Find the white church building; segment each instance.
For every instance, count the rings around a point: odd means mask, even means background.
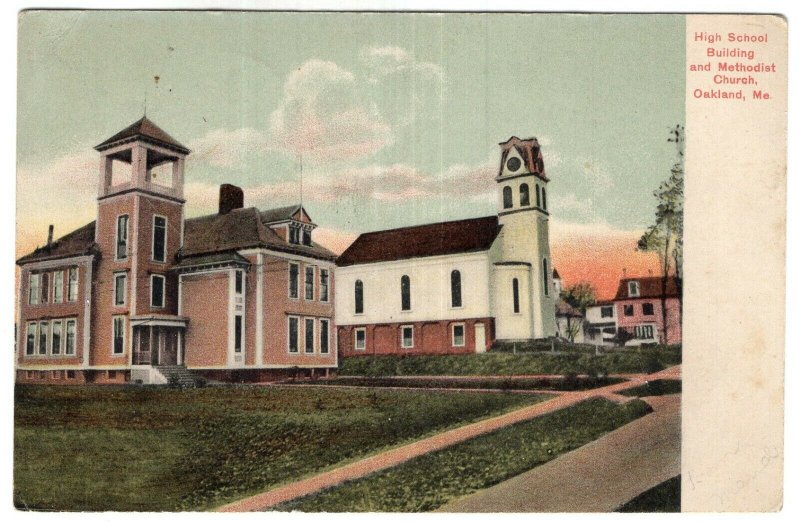
[[[498,213],[492,216],[373,232],[361,234],[336,261],[337,288],[334,296],[339,350],[343,356],[385,354],[439,354],[485,352],[496,341],[519,341],[555,336],[555,303],[558,297],[553,284],[549,240],[549,216],[547,208],[547,178],[538,140],[513,138],[500,144],[501,156],[497,182]]]

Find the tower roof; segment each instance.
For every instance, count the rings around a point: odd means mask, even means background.
[[[141,140],[163,146],[169,149],[175,150],[184,154],[188,154],[190,150],[176,140],[146,117],[145,116],[96,146],[95,150],[100,151],[108,149],[116,145],[137,140]]]
[[[522,159],[529,172],[545,181],[549,181],[545,173],[545,168],[540,145],[535,137],[525,139],[521,139],[515,136],[513,136],[506,141],[499,143],[501,150],[501,173],[502,167],[505,163],[510,150],[514,148]]]

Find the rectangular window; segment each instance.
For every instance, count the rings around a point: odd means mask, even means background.
[[[289,263],[289,297],[295,299],[299,298],[299,266],[294,263]]]
[[[325,319],[320,319],[320,353],[325,354],[329,353],[329,320]]]
[[[47,303],[49,299],[49,274],[47,273],[40,274],[41,279],[41,283],[40,302],[43,303]]]
[[[614,307],[610,306],[604,306],[600,308],[600,317],[614,317]]]
[[[153,216],[153,260],[162,264],[167,257],[167,218],[160,216]]]
[[[305,338],[304,349],[305,353],[314,353],[314,319],[306,318],[305,321]]]
[[[413,348],[413,326],[404,326],[401,328],[402,332],[402,348]]]
[[[243,291],[243,273],[240,269],[235,272],[235,293],[238,295],[242,295]]]
[[[235,353],[242,353],[242,315],[236,315],[235,318],[234,341],[234,349]]]
[[[64,275],[64,271],[56,271],[53,275],[53,303],[63,303]]]
[[[27,324],[26,341],[26,355],[34,355],[36,347],[36,323],[32,322]]]
[[[126,273],[118,273],[114,275],[114,306],[122,306],[125,304],[126,284]]]
[[[65,355],[75,355],[76,335],[76,320],[67,320],[66,324]]]
[[[69,278],[68,287],[67,300],[70,302],[74,302],[77,300],[78,284],[78,267],[70,267],[68,274],[68,280]]]
[[[457,347],[461,347],[465,346],[465,340],[464,333],[465,329],[464,324],[454,324],[452,327],[452,346]]]
[[[634,314],[634,309],[633,305],[625,305],[624,304],[623,309],[624,316],[633,316]]]
[[[39,303],[40,293],[40,283],[41,279],[40,274],[29,274],[29,297],[28,302],[31,306]]]
[[[654,305],[651,303],[643,303],[642,307],[642,311],[643,315],[650,315],[650,316],[654,315]]]
[[[165,281],[165,276],[154,274],[151,277],[151,307],[156,308],[164,308]]]
[[[329,298],[329,271],[326,269],[320,269],[320,302],[328,302]]]
[[[302,239],[303,245],[310,246],[312,245],[311,236],[311,232],[307,230],[303,230],[302,237]]]
[[[298,318],[294,317],[288,317],[288,351],[291,353],[298,353],[299,326],[299,322]]]
[[[125,318],[122,316],[113,317],[113,334],[112,353],[116,355],[122,354],[124,353],[125,339]]]
[[[512,279],[513,308],[513,313],[517,314],[520,313],[519,287],[519,282],[517,278]]]
[[[654,339],[654,330],[652,325],[641,325],[635,327],[634,330],[635,337],[639,339]]]
[[[289,229],[289,242],[293,244],[299,244],[300,242],[300,230],[299,228],[294,226],[290,226]]]
[[[354,349],[360,351],[364,351],[366,348],[366,330],[363,328],[356,328],[354,336]]]
[[[304,283],[305,287],[305,291],[304,294],[305,300],[314,300],[314,290],[315,268],[314,266],[305,266],[305,279]]]
[[[54,320],[52,323],[51,348],[51,355],[61,355],[62,328],[62,321],[58,320]]]
[[[637,281],[629,281],[628,284],[628,291],[629,297],[637,297],[640,295],[640,291],[639,282]]]
[[[66,378],[69,379],[75,379],[75,371],[73,370],[67,370],[66,373]]]
[[[46,355],[47,353],[48,342],[49,326],[49,322],[39,322],[39,330],[38,353],[40,355]]]
[[[128,227],[128,215],[120,215],[117,219],[117,228],[116,251],[116,260],[123,260],[127,258],[127,249]]]

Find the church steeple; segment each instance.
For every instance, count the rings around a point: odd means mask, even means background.
[[[96,146],[95,149],[102,154],[100,170],[99,197],[132,190],[140,190],[183,200],[183,188],[184,160],[191,151],[160,128],[146,117],[142,118]]]

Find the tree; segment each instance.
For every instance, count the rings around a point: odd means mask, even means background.
[[[684,194],[684,144],[685,134],[683,125],[677,124],[670,132],[669,142],[675,144],[677,155],[676,161],[672,166],[668,179],[660,184],[658,188],[653,194],[657,201],[654,224],[650,226],[638,241],[637,250],[655,252],[659,255],[662,281],[661,295],[662,323],[662,342],[667,343],[667,316],[666,303],[667,285],[670,277],[674,277],[677,287],[679,306],[679,318],[682,313],[682,273],[683,251],[683,216]]]
[[[574,284],[568,288],[562,290],[560,298],[574,308],[580,310],[582,314],[585,314],[586,308],[596,302],[596,291],[592,284],[588,282],[583,281]]]

